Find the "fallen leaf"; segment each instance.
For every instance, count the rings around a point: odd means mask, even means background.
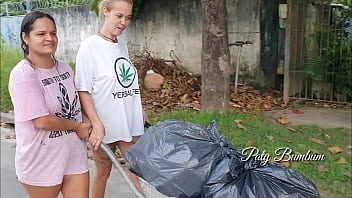
[[[347,162],[345,158],[344,157],[340,157],[339,161],[338,159],[338,164],[347,164]]]
[[[285,139],[285,142],[292,143],[293,143],[293,140]]]
[[[289,120],[285,118],[279,117],[277,120],[279,123],[285,125],[289,123]]]
[[[186,104],[184,103],[188,103],[188,94],[184,94],[184,95],[180,97],[180,99],[181,103]]]
[[[254,145],[253,141],[249,141],[251,140],[247,141],[246,146],[249,147],[254,147]]]
[[[283,102],[280,106],[283,108],[286,108],[288,105],[288,103],[286,102],[284,104]]]
[[[270,141],[274,141],[274,137],[272,136],[267,136],[267,137]]]
[[[242,129],[246,129],[246,128],[243,124],[242,126],[242,121],[244,120],[235,120],[235,124],[236,123],[238,128]]]
[[[312,149],[311,148],[311,152],[315,154],[320,154],[320,152],[318,150]]]
[[[268,103],[262,103],[264,104],[260,105],[261,109],[266,110],[271,110],[272,109],[272,105]]]
[[[296,114],[304,114],[304,112],[297,109],[292,111],[292,112]]]
[[[13,133],[12,135],[7,135],[6,134],[5,139],[16,139],[16,137]]]
[[[273,99],[273,103],[276,105],[280,105],[279,104],[276,100],[277,99]]]
[[[352,176],[351,172],[345,172],[344,175],[350,178],[352,178]]]
[[[310,138],[309,140],[318,144],[325,145],[326,145],[326,142],[323,140],[316,139],[314,138]]]
[[[200,107],[194,106],[193,109],[197,111],[200,111],[201,110]]]
[[[291,164],[290,161],[286,161],[284,162],[280,162],[280,164],[286,167],[290,167]]]
[[[233,107],[238,108],[242,108],[242,106],[236,104],[232,104]]]
[[[342,148],[338,147],[330,147],[327,149],[331,152],[330,153],[334,155],[340,153],[344,151]]]
[[[279,163],[284,166],[286,167],[290,167],[291,163],[292,162],[288,161],[289,157],[286,155],[283,159],[285,161],[280,161]]]
[[[235,120],[234,119],[235,123],[240,124],[244,121],[242,120]]]
[[[318,166],[318,171],[321,172],[328,172],[329,171],[329,167],[326,165],[320,165],[322,166]]]
[[[287,127],[288,130],[292,132],[297,132],[297,130],[293,128],[289,127]]]

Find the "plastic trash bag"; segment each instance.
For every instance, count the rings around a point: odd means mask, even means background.
[[[218,162],[224,158],[224,150],[228,142],[217,132],[215,122],[213,122],[207,127],[180,121],[165,121],[149,128],[134,146],[126,152],[125,156],[127,164],[131,170],[155,187],[160,192],[168,196],[180,198],[187,198],[200,197],[204,185],[212,169]]]
[[[125,154],[126,160],[130,170],[134,172],[156,188],[160,192],[170,197],[185,198],[201,197],[212,198],[253,198],[258,197],[263,198],[268,197],[293,198],[308,197],[313,198],[320,197],[315,185],[302,175],[296,171],[287,168],[283,166],[269,163],[264,166],[253,158],[243,162],[240,158],[245,157],[238,151],[218,132],[215,121],[213,121],[206,127],[190,123],[179,121],[165,121],[149,128],[136,144]]]
[[[319,198],[320,196],[314,184],[301,174],[298,172],[281,165],[269,163],[263,166],[259,162],[252,159],[245,162],[241,161],[241,154],[237,153],[235,156],[222,160],[213,170],[204,188],[202,197],[211,198]]]

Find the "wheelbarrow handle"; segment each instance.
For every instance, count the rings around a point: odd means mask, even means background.
[[[128,185],[135,195],[139,198],[145,198],[136,188],[135,186],[128,175],[124,170],[122,166],[119,162],[116,156],[112,151],[109,146],[102,142],[100,145],[100,147],[108,156],[112,162],[118,170],[119,172],[122,176]]]

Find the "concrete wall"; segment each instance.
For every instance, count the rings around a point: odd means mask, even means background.
[[[133,21],[127,30],[123,35],[129,42],[131,56],[139,51],[146,50],[156,57],[169,60],[178,58],[183,66],[195,73],[200,73],[201,69],[202,26],[201,21],[201,6],[199,0],[161,0],[148,2],[137,19]],[[252,72],[259,68],[260,54],[260,39],[259,22],[260,0],[249,0],[245,1],[235,0],[228,0],[229,40],[231,42],[239,40],[251,40],[255,44],[242,48],[241,65],[242,72]],[[50,10],[57,23],[59,39],[59,46],[56,56],[68,62],[74,62],[77,50],[81,41],[98,31],[102,24],[102,19],[96,16],[94,12],[89,11],[89,6],[80,6],[76,7],[64,8]],[[1,17],[1,31],[7,43],[11,45],[19,46],[19,36],[20,26],[23,16],[17,17]],[[237,58],[237,48],[232,46],[230,50],[232,66],[234,69]]]
[[[228,0],[228,24],[229,42],[250,40],[254,44],[245,46],[241,49],[240,66],[240,74],[254,76],[260,68],[260,52],[261,48],[260,37],[260,18],[259,20],[260,12],[260,4],[261,0]],[[230,47],[231,63],[234,72],[236,65],[236,61],[238,57],[238,47]]]
[[[14,17],[10,16],[8,17],[2,17],[0,18],[1,30],[1,34],[7,45],[20,47],[20,29],[21,23],[23,19],[23,16],[16,16]]]

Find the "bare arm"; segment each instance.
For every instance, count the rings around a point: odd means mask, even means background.
[[[80,91],[79,93],[82,109],[84,113],[88,118],[90,121],[92,125],[92,130],[91,134],[89,138],[89,142],[90,142],[94,149],[98,149],[105,135],[105,128],[96,111],[93,100],[91,94],[86,91]]]
[[[78,137],[85,141],[88,141],[90,124],[86,123],[81,123],[61,118],[52,115],[48,115],[42,117],[36,118],[32,120],[35,127],[39,129],[46,130],[57,130],[55,131],[62,130],[71,130],[76,131]]]

